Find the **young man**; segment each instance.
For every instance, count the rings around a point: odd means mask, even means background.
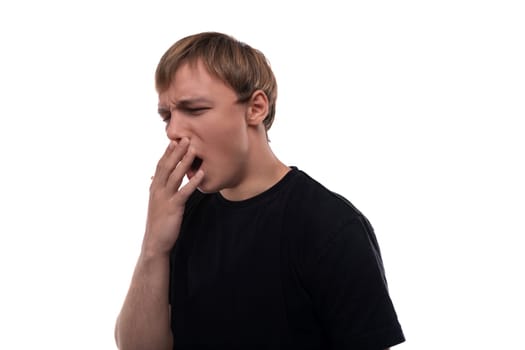
[[[247,45],[221,33],[202,33],[179,40],[162,57],[156,72],[156,87],[159,94],[159,113],[165,123],[170,144],[159,161],[151,186],[147,221],[142,248],[123,307],[117,321],[115,335],[119,349],[385,349],[405,340],[388,292],[378,245],[371,226],[365,217],[344,198],[328,190],[297,168],[285,165],[274,155],[268,143],[267,132],[274,118],[277,89],[275,78],[263,54]],[[190,180],[181,187],[184,175]]]

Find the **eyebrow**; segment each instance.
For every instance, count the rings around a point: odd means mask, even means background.
[[[206,98],[202,97],[198,97],[194,98],[190,98],[178,101],[178,103],[174,103],[175,106],[180,107],[185,107],[197,104],[202,104],[200,103],[208,104],[212,103],[212,101]]]

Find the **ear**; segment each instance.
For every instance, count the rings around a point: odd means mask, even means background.
[[[269,108],[269,103],[268,98],[265,93],[261,90],[256,90],[252,95],[248,102],[247,117],[247,121],[248,125],[254,125],[262,124],[264,120],[268,114]]]

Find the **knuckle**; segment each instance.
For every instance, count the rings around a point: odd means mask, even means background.
[[[157,185],[156,183],[152,183],[151,185],[150,183],[149,191],[152,196],[155,192],[156,194],[157,189]]]
[[[162,159],[157,163],[156,169],[156,173],[160,172],[161,171],[163,167],[163,163],[164,163]]]
[[[180,188],[178,192],[178,199],[182,201],[182,202],[186,202],[185,201],[188,195],[188,190],[187,186],[183,186],[185,187]]]
[[[161,197],[162,197],[163,193],[162,188],[161,190],[157,184],[152,184],[150,187],[150,198],[155,200]]]

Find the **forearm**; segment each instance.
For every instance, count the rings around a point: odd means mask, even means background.
[[[173,341],[170,327],[168,295],[169,285],[169,255],[161,255],[149,256],[144,252],[139,258],[134,272],[129,290],[116,324],[115,335],[118,348],[122,350],[135,349],[171,349]]]
[[[159,161],[151,183],[146,230],[142,246],[142,252],[139,258],[134,272],[129,290],[115,327],[115,338],[119,349],[124,350],[152,349],[159,350],[170,350],[173,346],[173,338],[170,325],[169,286],[169,255],[177,240],[182,222],[186,203],[190,196],[198,187],[204,176],[204,172],[200,169],[184,186],[180,187],[183,179],[190,169],[195,157],[195,151],[189,148],[190,141],[187,137],[179,141],[171,141],[164,154]]]

